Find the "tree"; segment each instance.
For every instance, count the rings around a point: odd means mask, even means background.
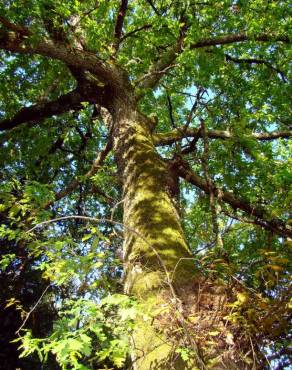
[[[1,82],[1,137],[3,174],[3,218],[17,229],[17,233],[7,226],[2,228],[2,236],[27,244],[31,254],[39,256],[38,266],[45,271],[43,277],[52,281],[59,275],[58,287],[70,283],[63,273],[91,266],[91,278],[71,284],[76,299],[92,291],[92,280],[101,266],[98,255],[86,254],[82,248],[93,235],[98,235],[97,247],[108,250],[101,269],[107,277],[96,296],[120,287],[115,278],[123,279],[123,292],[134,297],[143,313],[135,316],[131,339],[132,366],[136,369],[265,368],[270,360],[283,368],[287,359],[288,313],[288,244],[292,234],[288,216],[289,175],[287,167],[289,148],[289,49],[289,7],[285,1],[211,2],[179,1],[51,1],[3,1],[0,14]],[[123,274],[114,262],[120,243],[121,228],[123,228]],[[74,263],[69,254],[84,258],[82,266]],[[88,228],[88,221],[101,222],[103,226]],[[79,368],[77,357],[72,360],[71,366]],[[58,254],[59,264],[48,264]],[[14,193],[15,187],[23,190],[18,198]],[[71,337],[71,347],[79,348]]]

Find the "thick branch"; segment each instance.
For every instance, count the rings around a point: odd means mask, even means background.
[[[235,210],[239,209],[243,211],[252,217],[261,221],[261,226],[268,230],[273,232],[279,235],[285,236],[292,237],[292,229],[285,225],[284,221],[277,219],[271,219],[268,213],[265,209],[258,205],[252,205],[247,201],[235,196],[232,192],[224,191],[216,187],[214,183],[212,183],[212,188],[215,195],[216,196],[220,195],[221,200],[229,204]],[[201,177],[194,173],[187,163],[180,158],[178,156],[175,160],[177,171],[180,177],[184,178],[188,182],[203,190],[206,194],[210,194],[210,188],[206,182]]]
[[[29,107],[25,107],[20,110],[14,117],[0,121],[0,131],[9,130],[14,128],[23,123],[32,122],[38,123],[44,119],[67,112],[71,110],[80,110],[82,107],[82,102],[89,100],[89,97],[86,97],[86,94],[89,93],[88,89],[83,93],[79,87],[53,101],[44,103],[43,102]],[[90,98],[90,103],[91,102],[99,103],[100,101],[99,97],[94,98]]]
[[[11,32],[1,29],[0,32],[0,49],[23,54],[36,54],[60,60],[68,66],[76,67],[86,69],[96,75],[100,81],[117,86],[120,80],[118,71],[116,69],[113,65],[109,65],[97,58],[95,54],[74,48],[70,48],[62,43],[57,43],[47,39],[42,39],[36,42],[31,42],[29,37],[19,32]]]
[[[153,135],[153,139],[156,146],[170,145],[184,138],[188,137],[192,137],[196,138],[202,135],[200,129],[194,128],[189,128],[185,131],[182,127],[181,129],[175,129],[170,132],[166,133],[157,133]],[[292,137],[292,130],[286,130],[284,131],[277,131],[269,133],[252,133],[250,136],[246,134],[246,138],[250,137],[262,141],[268,141],[273,140],[279,138],[288,138]],[[208,130],[206,133],[208,137],[212,139],[216,139],[216,138],[225,140],[232,139],[237,139],[237,136],[232,133],[228,131],[218,130]]]
[[[169,69],[173,67],[172,64],[175,60],[178,54],[182,52],[183,47],[183,43],[187,30],[188,26],[184,22],[182,27],[181,27],[179,36],[175,44],[169,49],[165,52],[157,62],[150,66],[148,73],[143,76],[139,81],[138,88],[151,88],[155,87],[161,78]]]
[[[157,85],[160,79],[163,75],[167,68],[173,64],[176,58],[183,50],[183,42],[187,27],[184,26],[184,32],[182,32],[176,44],[165,53],[155,64],[150,67],[149,72],[142,78],[142,82],[139,84],[139,87],[144,88],[152,88]],[[243,32],[238,34],[228,35],[211,38],[206,38],[199,41],[195,43],[190,45],[190,49],[194,49],[206,47],[211,46],[222,45],[241,42],[248,41],[255,41],[266,42],[281,41],[289,44],[289,38],[285,35],[280,35],[260,34],[256,36],[250,36]]]
[[[177,54],[180,52],[181,46],[179,43],[177,43],[163,55],[163,57],[150,67],[148,72],[138,80],[138,87],[144,89],[151,88],[155,87],[161,78],[170,68],[174,67],[173,62],[176,58]]]
[[[115,37],[118,41],[119,40],[121,39],[123,26],[124,20],[126,13],[128,4],[128,0],[121,0],[121,3],[119,9],[115,27]]]
[[[10,30],[21,34],[24,35],[28,36],[30,33],[28,29],[22,26],[18,25],[15,24],[11,22],[2,16],[0,16],[0,23],[2,23],[6,28]]]
[[[61,114],[70,110],[74,110],[81,109],[82,105],[81,106],[82,97],[80,93],[76,90],[62,96],[56,100],[51,102],[45,103],[40,103],[33,106],[27,107],[22,108],[15,116],[10,119],[5,119],[0,122],[0,131],[10,130],[23,123],[35,121],[36,122],[42,121],[43,119],[48,118],[52,116]]]

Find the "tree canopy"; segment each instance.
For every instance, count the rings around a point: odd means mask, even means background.
[[[0,329],[1,333],[0,368],[89,369],[209,369],[237,368],[244,369],[288,369],[291,337],[289,293],[292,226],[289,216],[291,197],[291,138],[290,108],[291,8],[287,1],[99,0],[3,0],[0,5],[0,274]],[[142,338],[137,329],[145,322],[161,334],[171,348],[163,361],[154,350],[154,359],[143,361],[144,353],[137,354],[134,343]],[[178,278],[184,275],[195,283],[192,289]]]

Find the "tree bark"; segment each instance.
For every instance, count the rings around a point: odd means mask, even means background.
[[[194,261],[185,239],[178,212],[169,187],[171,172],[166,162],[162,160],[155,148],[152,133],[152,121],[139,112],[130,93],[125,97],[114,98],[109,108],[113,121],[113,147],[123,188],[124,224],[124,258],[125,274],[124,287],[125,293],[134,295],[142,306],[144,315],[137,318],[136,325],[132,338],[133,352],[133,366],[134,370],[165,369],[207,369],[202,359],[201,350],[188,330],[185,319],[185,306],[189,305],[192,311],[197,304],[198,291],[203,280],[196,272]],[[202,322],[206,323],[204,330],[208,330],[219,323],[212,319],[219,309],[219,302],[226,301],[226,296],[218,286],[213,287],[206,282],[204,290],[205,299]],[[169,327],[181,330],[188,343],[193,349],[192,358],[184,362],[176,351],[180,345],[178,338]],[[229,369],[244,369],[246,366],[240,366],[237,360],[226,359],[223,365],[212,367],[216,369],[224,369],[227,363]],[[211,358],[220,355],[220,351],[213,347]]]
[[[124,223],[125,227],[124,236],[125,290],[126,294],[133,294],[145,307],[145,314],[154,317],[154,311],[166,304],[166,297],[174,297],[176,287],[182,284],[193,276],[193,268],[189,260],[180,260],[192,257],[185,240],[178,213],[169,193],[167,183],[168,171],[167,166],[156,151],[152,138],[151,120],[139,113],[134,103],[120,99],[115,100],[110,109],[113,117],[114,125],[114,149],[120,175],[123,185]],[[133,344],[135,348],[135,356],[134,367],[139,370],[154,369],[169,369],[169,360],[172,354],[172,344],[152,325],[151,320],[144,320],[140,318],[138,327],[133,336]],[[171,276],[175,270],[175,275]]]

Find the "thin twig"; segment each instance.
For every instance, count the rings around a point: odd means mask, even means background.
[[[128,32],[128,33],[121,37],[120,42],[120,44],[126,39],[129,37],[133,36],[135,34],[140,31],[152,28],[152,25],[148,24],[145,25],[137,28],[132,31]]]
[[[99,153],[88,172],[83,176],[83,178],[88,179],[94,175],[95,175],[97,171],[101,168],[105,159],[112,148],[112,141],[110,136],[106,145],[103,150]],[[47,209],[55,202],[63,198],[73,192],[82,182],[82,180],[77,179],[73,179],[66,187],[55,194],[54,200],[51,200],[47,202],[44,206],[45,209]]]
[[[283,82],[286,83],[288,82],[287,78],[284,73],[284,72],[279,69],[276,67],[275,67],[269,62],[265,60],[254,58],[238,58],[225,54],[226,61],[231,61],[238,64],[256,64],[260,65],[261,64],[266,66],[272,70],[280,75]]]
[[[19,328],[15,333],[17,335],[19,335],[19,333],[21,330],[25,325],[33,311],[34,311],[40,302],[47,291],[49,289],[50,285],[48,285],[43,292],[40,297],[30,311],[29,311],[20,327]]]
[[[251,338],[249,335],[249,338],[251,345],[253,356],[253,365],[252,370],[255,370],[256,368],[256,355],[254,349],[253,343]]]
[[[177,269],[180,263],[184,260],[192,260],[197,261],[197,259],[193,257],[181,257],[177,262],[174,269],[172,273],[171,280],[171,282],[173,282],[174,276]]]
[[[153,70],[150,72],[144,75],[135,82],[136,86],[144,80],[150,77],[157,75],[164,75],[169,69],[173,68],[178,67],[178,64],[173,64],[166,66],[164,69],[160,70]]]
[[[213,227],[213,231],[216,237],[216,243],[218,247],[223,248],[223,243],[218,222],[218,216],[215,192],[215,187],[210,175],[209,172],[208,162],[209,158],[209,148],[208,137],[206,133],[205,123],[202,119],[201,124],[201,128],[202,136],[204,144],[204,151],[202,157],[202,165],[204,172],[205,179],[209,190],[210,207],[211,211]],[[219,192],[217,196],[219,199]],[[220,199],[222,196],[220,193]]]

